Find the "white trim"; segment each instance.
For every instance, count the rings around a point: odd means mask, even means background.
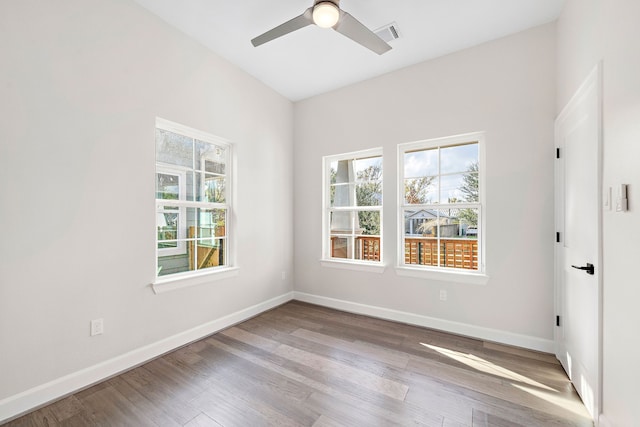
[[[322,161],[322,215],[321,213],[322,222],[321,233],[322,231],[321,262],[329,263],[334,262],[342,264],[340,265],[322,264],[325,266],[355,270],[366,271],[374,271],[370,268],[361,268],[361,266],[370,267],[369,263],[364,263],[356,259],[352,253],[353,258],[341,259],[338,261],[331,257],[331,246],[329,242],[331,236],[330,213],[341,211],[346,212],[375,211],[379,212],[380,218],[380,231],[378,236],[380,239],[379,245],[380,249],[380,259],[377,263],[382,270],[378,272],[384,271],[384,249],[383,251],[384,233],[383,227],[384,219],[384,192],[382,196],[382,204],[377,206],[350,206],[330,207],[330,166],[331,162],[345,160],[364,159],[374,157],[380,157],[380,161],[384,161],[383,147],[377,147],[363,150],[340,154],[323,156]],[[341,234],[340,237],[345,237],[353,239],[359,235],[354,234],[353,229],[351,234]],[[352,252],[355,250],[355,245],[352,245]],[[354,266],[349,268],[346,264],[351,264]],[[383,185],[383,179],[379,182]]]
[[[158,276],[159,271],[159,258],[172,255],[178,255],[175,249],[158,248],[158,242],[156,236],[156,278],[152,286],[155,293],[176,289],[230,277],[237,274],[237,269],[234,265],[236,259],[234,219],[235,215],[233,202],[236,195],[236,156],[233,144],[227,140],[205,132],[180,124],[156,117],[155,129],[169,131],[192,139],[194,144],[196,140],[208,143],[225,149],[225,174],[211,174],[225,177],[225,203],[186,200],[186,181],[181,174],[180,195],[178,200],[167,203],[162,199],[156,199],[156,222],[158,209],[162,206],[179,206],[181,222],[178,232],[179,248],[184,250],[180,255],[187,252],[185,242],[193,239],[187,239],[185,233],[187,229],[186,208],[207,209],[222,209],[226,211],[225,225],[226,231],[224,238],[226,243],[222,268],[217,268],[213,271],[207,270],[206,274],[217,274],[203,279],[203,273],[197,270]],[[156,177],[159,170],[163,173],[170,170],[179,171],[185,174],[189,172],[193,173],[192,182],[194,193],[196,188],[195,181],[197,174],[205,173],[201,157],[198,165],[202,170],[196,168],[195,150],[191,167],[180,167],[156,161]],[[193,280],[182,280],[186,277],[193,277]],[[174,282],[173,279],[183,281],[179,284]],[[197,251],[193,251],[193,256],[195,261]]]
[[[156,117],[155,123],[155,127],[159,129],[168,131],[199,140],[204,142],[208,142],[214,144],[222,145],[229,147],[233,144],[228,140],[187,126],[158,117]]]
[[[464,270],[452,269],[417,267],[413,267],[405,265],[399,265],[395,267],[396,275],[403,276],[460,283],[483,285],[486,285],[489,279],[488,275],[480,273],[472,273]]]
[[[408,151],[419,148],[423,148],[428,146],[433,148],[445,145],[447,146],[467,143],[478,140],[478,138],[484,138],[485,132],[482,131],[478,132],[473,132],[469,133],[423,140],[401,143],[397,147],[403,151]]]
[[[554,221],[556,231],[561,233],[561,242],[565,238],[564,209],[565,187],[562,177],[564,173],[564,145],[559,143],[560,126],[589,94],[591,90],[595,90],[597,99],[597,131],[598,135],[597,150],[597,188],[596,192],[597,204],[597,262],[596,266],[597,284],[597,308],[596,363],[595,384],[593,392],[593,416],[597,427],[605,419],[600,413],[603,408],[603,274],[603,254],[602,250],[603,234],[603,215],[602,211],[603,201],[603,99],[603,63],[601,59],[594,67],[556,118],[554,125],[554,143],[556,148],[561,148],[560,159],[554,160],[554,186],[555,190],[554,199],[555,204]],[[554,244],[554,303],[556,315],[565,316],[563,310],[562,283],[563,277],[561,267],[563,253],[559,244]],[[561,327],[554,327],[554,352],[563,365],[567,358],[561,355],[565,352],[564,345],[564,328],[561,321]],[[610,425],[606,420],[604,426]]]
[[[342,269],[357,271],[361,271],[382,274],[386,267],[384,264],[380,263],[349,261],[334,259],[321,259],[320,262],[323,267]]]
[[[160,276],[156,281],[151,284],[154,293],[158,294],[193,286],[204,284],[237,276],[239,273],[239,267],[221,267],[219,268],[213,268],[192,272],[177,273],[165,276]]]
[[[383,149],[381,146],[376,148],[371,148],[362,150],[339,154],[324,156],[323,160],[328,163],[335,161],[344,160],[363,159],[371,157],[377,157],[383,155]]]
[[[363,304],[300,292],[294,291],[294,299],[301,301],[349,312],[424,327],[435,329],[451,333],[524,348],[553,354],[554,342],[548,339],[519,334],[457,322],[382,307]]]
[[[477,283],[484,284],[489,279],[486,275],[486,240],[485,236],[486,232],[486,164],[485,131],[470,133],[432,139],[402,143],[397,145],[397,223],[396,258],[399,265],[396,270],[399,275],[430,278],[468,283]],[[433,209],[464,208],[470,207],[478,210],[478,272],[474,274],[475,278],[485,278],[476,280],[465,278],[470,274],[443,267],[422,267],[411,264],[404,264],[404,255],[405,224],[404,211],[412,209]],[[463,144],[477,142],[478,146],[478,161],[479,201],[475,203],[406,205],[404,198],[404,154],[409,151],[420,149],[439,148]],[[460,280],[448,279],[453,275],[461,275]],[[436,270],[442,271],[443,275],[433,276]],[[424,270],[424,274],[417,276],[417,270]],[[441,174],[438,169],[438,176],[445,176],[448,174]]]
[[[22,392],[4,399],[0,401],[0,424],[8,421],[36,408],[121,373],[187,344],[205,337],[290,301],[293,297],[293,292],[288,292],[279,296],[203,324],[148,345],[144,346],[121,355]]]

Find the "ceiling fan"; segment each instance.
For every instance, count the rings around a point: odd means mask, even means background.
[[[258,46],[282,36],[307,26],[313,24],[323,28],[331,28],[354,41],[380,55],[391,49],[391,46],[366,27],[351,15],[343,10],[339,6],[339,0],[314,0],[314,5],[305,10],[302,14],[278,26],[251,40],[254,47]]]

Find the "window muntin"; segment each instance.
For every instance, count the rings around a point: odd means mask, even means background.
[[[481,154],[482,134],[470,135],[399,145],[400,219],[401,223],[398,254],[400,266],[439,271],[483,272],[482,251],[482,229]]]
[[[180,125],[158,119],[156,127],[156,184],[157,276],[176,275],[187,276],[196,271],[211,270],[230,265],[228,246],[229,242],[230,192],[230,170],[231,146],[226,141]]]
[[[323,259],[360,263],[360,262],[378,264],[382,263],[382,178],[382,151],[378,149],[360,152],[324,157],[325,176],[324,187],[325,201],[324,206]]]

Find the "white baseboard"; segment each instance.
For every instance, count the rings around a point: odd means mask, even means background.
[[[293,292],[287,293],[188,330],[108,360],[41,385],[4,399],[0,401],[0,424],[8,421],[41,406],[135,367],[168,352],[255,316],[263,312],[285,303],[293,299]]]
[[[368,305],[300,292],[294,291],[294,299],[301,301],[349,312],[359,314],[435,329],[456,334],[519,347],[550,353],[554,353],[554,341],[545,339],[462,323],[406,312],[375,306]]]
[[[430,328],[500,343],[552,353],[554,349],[553,341],[539,338],[430,317],[422,315],[299,292],[290,292],[279,296],[175,335],[49,382],[4,399],[0,401],[0,424],[8,421],[41,406],[135,367],[175,349],[255,316],[294,299],[344,311]],[[601,426],[610,427],[601,415]]]

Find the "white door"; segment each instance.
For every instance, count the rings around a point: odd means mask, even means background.
[[[557,321],[555,338],[557,356],[591,415],[597,420],[600,408],[601,276],[601,85],[601,69],[600,64],[590,75],[556,120],[556,143],[559,150],[559,157],[556,161],[556,225],[560,240],[556,244],[555,272]]]

